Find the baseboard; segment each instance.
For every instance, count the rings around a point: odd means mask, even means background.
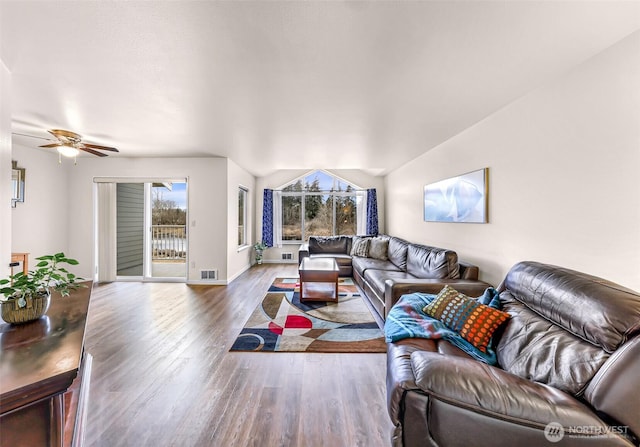
[[[246,265],[244,268],[235,274],[230,278],[227,279],[227,284],[232,282],[233,281],[241,275],[251,268],[251,265]]]
[[[298,264],[298,261],[295,259],[291,260],[285,260],[287,261],[281,260],[263,260],[262,263],[265,264]]]
[[[224,280],[190,280],[186,281],[186,285],[227,285],[236,279],[252,267],[257,263],[252,265],[248,265],[238,272],[231,277]],[[290,261],[268,260],[263,260],[263,264],[297,264],[297,260]]]
[[[228,285],[228,281],[226,280],[189,280],[185,282],[188,285]]]

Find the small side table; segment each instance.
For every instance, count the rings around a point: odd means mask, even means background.
[[[11,258],[11,263],[18,262],[22,263],[22,272],[26,275],[28,272],[28,261],[29,253],[12,253]],[[9,265],[13,268],[15,266],[11,265]]]
[[[337,302],[339,294],[338,291],[339,269],[335,258],[314,258],[304,257],[299,268],[300,282],[300,301],[330,301]]]

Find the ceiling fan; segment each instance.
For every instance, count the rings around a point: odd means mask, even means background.
[[[92,144],[82,142],[82,136],[72,131],[57,129],[47,130],[51,134],[56,138],[53,140],[46,138],[17,133],[13,134],[35,138],[39,138],[54,142],[54,143],[38,146],[44,148],[56,148],[59,154],[68,157],[75,157],[82,151],[101,157],[105,157],[109,155],[99,151],[120,152],[116,148]]]

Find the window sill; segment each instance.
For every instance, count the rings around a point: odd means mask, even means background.
[[[242,245],[244,246],[239,246],[237,250],[238,254],[239,253],[246,250],[250,248],[250,245]]]

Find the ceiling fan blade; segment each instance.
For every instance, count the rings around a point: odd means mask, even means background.
[[[91,144],[86,143],[82,143],[83,145],[84,146],[95,149],[103,150],[115,152],[119,152],[119,150],[115,148]]]
[[[12,132],[12,135],[25,136],[23,137],[35,138],[44,140],[49,141],[55,141],[50,138],[43,137],[25,134],[22,133]]]
[[[81,135],[71,131],[59,129],[50,129],[52,130],[48,130],[48,132],[58,139],[68,139],[69,141],[78,142],[82,139]]]
[[[52,144],[42,145],[38,147],[46,148],[50,148],[57,147],[61,145],[60,143],[54,143]]]
[[[104,154],[94,150],[88,148],[83,146],[79,147],[78,148],[78,149],[92,154],[101,157],[105,157],[109,155],[105,154]]]

